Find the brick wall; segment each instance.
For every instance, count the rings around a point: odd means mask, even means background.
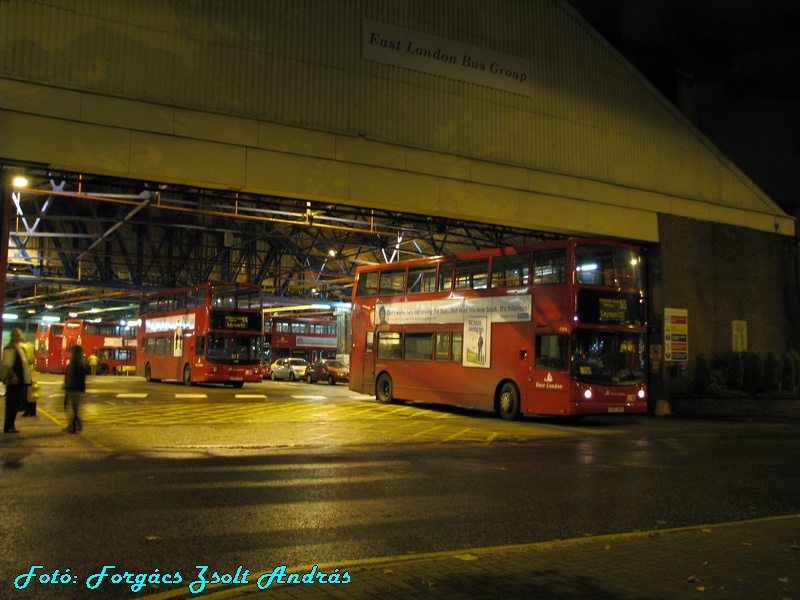
[[[786,302],[785,287],[792,240],[782,236],[726,225],[661,214],[659,221],[660,243],[648,251],[648,278],[650,297],[651,344],[663,344],[663,312],[665,307],[687,309],[689,317],[689,370],[683,370],[670,363],[662,363],[659,372],[651,375],[651,400],[669,396],[675,390],[691,381],[695,357],[702,352],[710,357],[732,349],[732,321],[747,321],[747,348],[760,354],[772,350],[782,354],[789,349],[791,334]]]

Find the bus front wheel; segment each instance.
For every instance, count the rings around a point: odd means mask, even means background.
[[[189,386],[192,384],[191,372],[191,368],[188,364],[184,366],[183,375],[183,381],[184,385]]]
[[[388,404],[392,403],[394,401],[393,394],[393,384],[391,376],[386,373],[382,373],[378,378],[376,382],[376,400],[381,403]]]
[[[517,386],[511,382],[506,382],[501,386],[497,402],[497,411],[502,418],[506,420],[517,420],[521,417],[520,406],[520,395]]]

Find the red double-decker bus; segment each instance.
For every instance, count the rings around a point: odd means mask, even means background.
[[[302,358],[311,363],[319,359],[328,359],[336,357],[337,347],[337,323],[335,319],[317,317],[275,316],[268,320],[267,330],[265,334],[265,344],[267,352],[267,360],[271,362],[280,358]]]
[[[63,323],[45,324],[38,325],[35,342],[35,366],[38,371],[52,373],[65,373],[70,354],[69,349],[77,345],[81,345],[87,357],[94,353],[98,358],[97,374],[119,373],[128,368],[135,369],[136,327],[120,323],[76,319],[72,319]]]
[[[352,301],[352,347],[350,357],[350,390],[375,395],[381,403],[401,399],[496,410],[504,419],[515,419],[525,414],[573,416],[596,414],[646,412],[646,318],[642,255],[639,248],[609,241],[576,239],[361,267],[357,269]]]
[[[137,374],[142,375],[149,381],[172,380],[183,381],[186,385],[205,382],[223,383],[240,387],[246,382],[261,381],[260,353],[263,340],[263,322],[261,292],[259,285],[229,282],[209,282],[189,287],[152,294],[143,298],[140,304],[137,361]]]
[[[63,340],[64,325],[60,323],[40,323],[37,328],[34,344],[34,365],[37,371],[51,373],[65,373],[68,356]]]
[[[137,338],[137,327],[125,323],[107,322],[92,320],[75,320],[66,320],[63,331],[63,340],[64,368],[69,357],[69,349],[75,346],[81,346],[86,357],[95,354],[98,358],[98,363],[96,369],[96,374],[103,375],[111,373],[121,373],[127,368],[133,369],[135,365],[136,344]]]

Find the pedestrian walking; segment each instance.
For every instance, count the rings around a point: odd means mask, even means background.
[[[94,352],[88,356],[88,362],[90,370],[90,374],[93,376],[96,375],[97,370],[97,366],[99,362],[99,358]]]
[[[86,389],[85,381],[89,368],[81,346],[74,346],[71,350],[71,357],[68,363],[65,378],[64,388],[65,392],[64,406],[66,411],[72,410],[70,421],[64,431],[70,433],[75,433],[83,428],[79,413],[80,401]]]
[[[3,348],[2,362],[0,364],[0,377],[6,385],[6,399],[4,429],[4,433],[9,434],[19,433],[15,425],[15,420],[18,412],[27,402],[27,391],[32,382],[30,365],[31,361],[21,344],[22,340],[22,333],[20,329],[14,328],[11,332],[10,343]]]
[[[34,364],[35,351],[33,343],[24,340],[20,342],[20,347],[25,351],[30,367],[30,375],[32,383],[27,388],[24,401],[22,403],[19,410],[22,417],[35,417],[37,413],[37,403],[40,395],[38,391],[39,387],[36,380],[36,372]]]

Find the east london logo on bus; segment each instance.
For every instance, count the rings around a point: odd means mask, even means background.
[[[537,389],[559,390],[559,391],[564,389],[564,385],[561,383],[555,381],[553,377],[551,372],[548,372],[542,381],[538,381],[534,382]]]

